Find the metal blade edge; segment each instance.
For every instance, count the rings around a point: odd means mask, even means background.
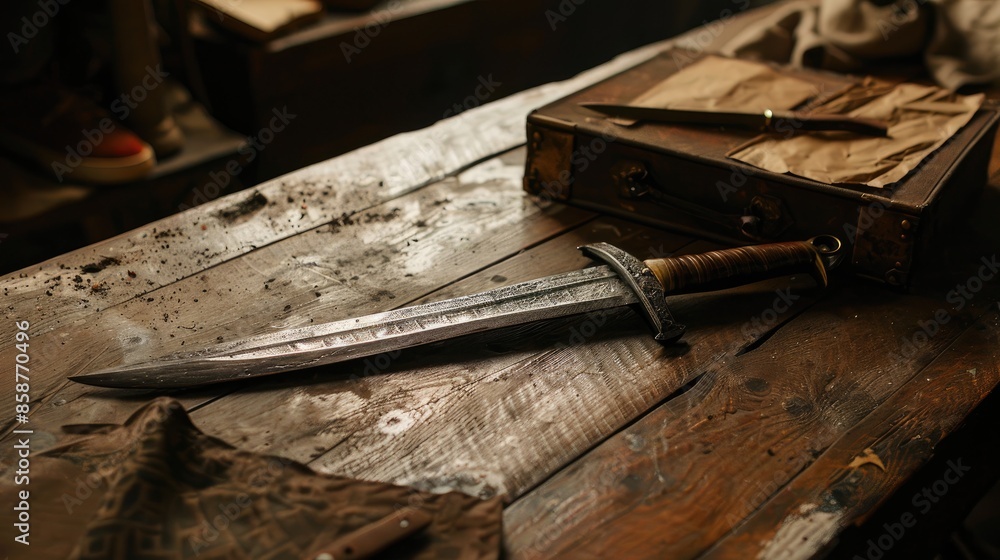
[[[275,374],[365,357],[499,328],[633,304],[638,299],[606,264],[502,287],[480,293],[358,317],[243,339],[211,352],[192,352],[172,355],[153,361],[131,364],[70,377],[73,381],[96,386],[119,388],[182,388]]]

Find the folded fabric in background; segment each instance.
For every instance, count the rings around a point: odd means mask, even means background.
[[[499,556],[502,508],[499,497],[484,501],[461,493],[433,494],[399,486],[316,473],[304,465],[288,459],[242,451],[197,430],[178,401],[162,397],[141,408],[122,425],[71,425],[57,446],[35,457],[31,466],[31,519],[40,530],[31,535],[31,556],[35,559],[81,559],[311,558],[346,538],[367,545],[385,531],[370,530],[401,510],[419,510],[431,523],[417,533],[374,545],[381,551],[373,558],[438,559],[493,559]],[[16,504],[16,486],[0,486],[0,502]],[[0,532],[11,533],[10,523]]]
[[[755,58],[846,72],[856,72],[909,57],[922,59],[930,75],[941,86],[952,90],[970,84],[985,84],[1000,80],[1000,3],[993,0],[901,0],[894,2],[863,0],[796,0],[783,5],[767,18],[736,35],[718,50],[722,54],[743,58]]]

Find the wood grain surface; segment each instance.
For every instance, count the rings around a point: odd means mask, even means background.
[[[900,390],[921,382],[924,369],[962,334],[997,326],[994,317],[978,322],[985,309],[971,304],[942,327],[941,331],[907,359],[900,359],[899,340],[912,335],[915,326],[942,308],[943,300],[901,296],[868,287],[845,286],[830,293],[755,350],[714,366],[690,391],[656,409],[591,452],[592,457],[574,463],[506,511],[508,546],[514,557],[536,554],[602,558],[617,554],[640,558],[695,558],[754,513],[758,530],[745,529],[747,542],[733,542],[731,557],[746,558],[750,540],[756,548],[781,517],[756,510],[780,489],[794,504],[787,513],[789,519],[827,504],[821,498],[833,490],[823,477],[805,477],[804,488],[817,494],[811,502],[790,488],[814,469],[818,457],[827,457],[828,450],[853,435],[846,447],[852,455],[837,466],[843,468],[872,447],[898,470],[883,483],[899,483],[915,467],[898,462],[877,440],[892,425],[869,418],[876,410],[885,415],[899,405],[881,405]],[[807,558],[830,540],[850,517],[846,512],[824,527],[809,526],[803,532],[812,542],[795,539],[762,551],[762,557],[784,557],[782,545]],[[996,347],[980,345],[977,360],[989,371],[996,367]],[[855,493],[857,501],[876,501],[888,488]],[[925,430],[922,445],[933,446],[944,433]],[[996,385],[991,373],[984,372],[978,392]],[[936,413],[949,402],[918,402],[911,406],[927,406]],[[857,442],[856,426],[865,426],[867,441]],[[962,405],[969,408],[984,395],[978,394]],[[781,538],[803,536],[788,528]]]
[[[298,373],[175,393],[200,429],[244,449],[288,456],[321,471],[439,491],[458,490],[480,497],[500,496],[506,501],[504,547],[510,558],[806,558],[821,555],[845,528],[863,521],[932,455],[934,449],[999,383],[997,289],[992,283],[957,310],[945,297],[948,286],[907,295],[841,276],[824,292],[802,274],[712,293],[675,295],[669,299],[673,314],[690,328],[681,343],[665,347],[654,342],[640,315],[625,309],[514,328]],[[589,265],[575,247],[600,240],[616,244],[642,259],[717,249],[713,244],[572,208],[535,202],[522,192],[524,118],[528,110],[634,64],[664,47],[660,45],[629,54],[568,82],[538,88],[215,201],[3,278],[3,338],[11,341],[15,321],[31,321],[31,422],[37,452],[51,445],[63,424],[119,422],[158,393],[99,389],[66,382],[66,376],[289,327],[353,316],[446,298]],[[4,419],[1,445],[10,450],[14,420]],[[13,375],[0,378],[0,394],[13,394]],[[4,342],[0,362],[13,363],[16,349]],[[937,326],[933,336],[916,336],[932,320]],[[4,454],[4,485],[13,466]],[[998,239],[994,226],[982,239]],[[989,193],[1000,187],[995,174]]]

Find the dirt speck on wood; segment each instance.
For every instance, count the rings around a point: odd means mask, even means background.
[[[353,217],[356,212],[344,212],[340,217],[333,219],[328,225],[327,233],[337,233],[344,226],[354,225],[356,221]]]
[[[267,205],[268,199],[258,191],[254,191],[250,197],[231,206],[218,211],[217,215],[222,221],[232,222],[254,213]]]
[[[399,216],[401,209],[399,208],[393,208],[388,212],[384,213],[372,212],[366,213],[364,219],[365,223],[380,222],[387,222],[392,220]]]
[[[93,273],[100,272],[109,266],[121,264],[118,259],[111,257],[103,257],[99,262],[91,263],[81,266],[81,272],[86,273]]]
[[[395,294],[387,290],[383,289],[373,294],[371,298],[372,302],[378,303],[384,300],[382,299],[395,299]]]

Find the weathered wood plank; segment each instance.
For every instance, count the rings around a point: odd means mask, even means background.
[[[891,495],[933,455],[935,447],[963,421],[1000,383],[1000,317],[994,310],[967,329],[948,349],[862,421],[849,430],[804,471],[705,554],[702,558],[810,558],[830,544],[835,536],[846,527],[862,520],[887,496]],[[920,506],[912,512],[914,522],[925,512]],[[858,556],[868,556],[867,550],[857,550]]]
[[[316,370],[236,387],[216,388],[182,394],[200,427],[246,449],[278,453],[341,474],[516,500],[506,513],[510,556],[693,557],[728,536],[716,553],[724,558],[752,540],[751,549],[771,557],[800,526],[834,531],[872,506],[872,499],[848,503],[834,522],[798,510],[804,504],[824,504],[823,487],[844,488],[860,480],[880,496],[927,455],[914,434],[944,434],[997,383],[996,353],[989,355],[976,344],[997,344],[996,316],[984,331],[962,330],[982,313],[983,305],[960,313],[913,356],[897,361],[878,351],[895,347],[945,302],[851,286],[815,307],[808,280],[780,280],[716,294],[682,296],[673,300],[675,314],[692,328],[684,344],[665,349],[652,342],[638,316],[628,311],[564,320]],[[327,320],[460,294],[586,265],[573,246],[589,241],[613,241],[643,257],[680,248],[686,239],[564,208],[534,209],[518,190],[523,154],[492,155],[520,143],[526,110],[638,61],[659,47],[565,83],[516,96],[412,135],[404,135],[261,186],[261,197],[241,193],[6,278],[5,332],[16,318],[34,321],[33,359],[43,371],[32,421],[42,428],[36,446],[62,423],[119,421],[150,395],[61,386],[64,375],[85,363],[109,365],[315,320]],[[885,474],[870,465],[844,470],[863,444],[891,461]],[[975,356],[993,360],[972,388],[948,363],[971,364]],[[106,255],[120,263],[87,274],[79,291],[71,278]],[[859,429],[869,423],[886,432],[872,445]],[[668,402],[664,400],[704,373],[692,390]],[[739,353],[790,320],[755,350]],[[911,442],[913,454],[893,448],[898,441]],[[767,526],[765,512],[787,523]],[[812,548],[780,548],[793,556]],[[940,374],[922,387],[924,372]],[[12,361],[12,350],[4,347],[0,359]]]
[[[266,445],[269,451],[312,462],[318,469],[367,479],[392,481],[435,490],[456,489],[475,494],[516,497],[656,404],[725,353],[733,353],[762,332],[729,318],[747,318],[776,297],[769,286],[744,289],[743,297],[681,296],[674,299],[675,311],[692,325],[687,344],[665,349],[653,341],[641,319],[630,312],[580,318],[411,351],[394,358],[380,357],[336,369],[341,377],[335,380],[318,368],[318,377],[289,379],[267,383],[268,390],[241,391],[194,413],[203,428],[251,449]],[[588,241],[612,241],[639,255],[673,250],[678,238],[615,220],[601,219],[533,248],[431,296],[437,298],[495,285],[498,280],[511,282],[575,268],[584,263],[572,247]],[[246,419],[245,410],[260,411],[259,419]],[[656,365],[672,355],[669,371]]]
[[[807,310],[757,349],[733,359],[718,362],[691,391],[642,418],[506,509],[507,550],[514,558],[541,556],[689,558],[699,555],[739,523],[943,351],[984,309],[970,304],[940,328],[940,332],[905,359],[895,360],[901,341],[946,304],[940,299],[894,294],[868,285],[848,285],[825,301]]]
[[[444,426],[453,415],[419,410],[417,403],[472,393],[484,378],[550,350],[552,345],[569,336],[575,322],[563,323],[548,332],[541,328],[529,343],[514,337],[483,336],[474,340],[405,352],[394,358],[383,356],[328,368],[319,368],[308,376],[268,383],[269,390],[240,391],[193,414],[203,427],[247,447],[265,446],[272,451],[308,462],[351,437],[353,441],[312,465],[327,470],[378,479],[379,473],[363,473],[358,466],[329,467],[323,464],[333,458],[343,462],[350,448],[368,444],[361,435],[386,439],[380,430],[392,432],[395,417],[403,424],[418,416],[441,416],[435,423],[448,434],[462,431],[461,422],[451,427]],[[444,298],[553,273],[577,269],[589,263],[574,247],[593,240],[604,240],[645,249],[650,245],[649,230],[615,221],[588,224],[506,260],[419,300],[424,301]],[[269,425],[276,425],[285,436],[277,442],[251,421],[241,417],[248,408],[266,411]],[[685,238],[664,234],[655,241],[672,247],[688,242]],[[620,320],[633,322],[627,329],[645,334],[641,320],[629,314]],[[400,456],[389,451],[366,460],[389,463]],[[441,402],[441,411],[448,411],[448,402]]]
[[[136,299],[99,311],[84,320],[62,325],[32,344],[32,362],[58,378],[92,369],[140,361],[187,348],[202,348],[226,341],[283,328],[386,310],[412,300],[593,217],[590,212],[554,205],[543,210],[505,182],[501,185],[481,173],[440,182],[393,200],[333,225],[274,243],[240,259],[230,261]],[[52,431],[65,422],[109,422],[122,420],[147,393],[96,389],[65,382],[45,406],[35,409],[31,419],[36,432]],[[497,173],[524,159],[520,151],[486,163]],[[233,388],[217,388],[191,393],[189,407]],[[86,348],[90,351],[59,356],[68,348]]]
[[[248,255],[260,248],[356,214],[437,181],[524,143],[524,118],[530,110],[640,62],[664,48],[666,43],[633,51],[567,81],[544,85],[463,113],[420,131],[401,134],[326,162],[322,162],[268,182],[249,192],[235,193],[121,235],[12,274],[0,280],[0,288],[5,296],[2,332],[13,333],[13,321],[29,320],[37,340],[64,324],[88,321],[92,312],[129,301],[148,297],[149,292],[198,275],[216,265]],[[47,368],[38,371],[32,385],[36,402],[46,400],[63,381],[63,375],[50,375]],[[0,379],[0,391],[13,391],[12,378]],[[0,348],[0,360],[13,360],[11,348]],[[469,134],[484,129],[489,134]],[[118,266],[102,266],[115,261]],[[81,282],[72,281],[79,274]]]

